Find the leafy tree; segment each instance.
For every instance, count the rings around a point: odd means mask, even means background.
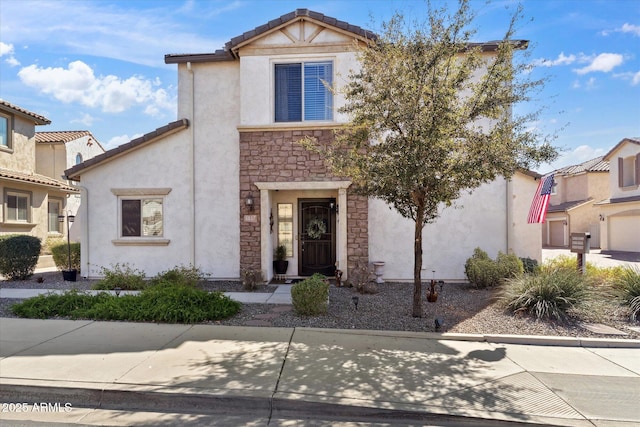
[[[544,86],[544,79],[534,80],[526,63],[514,61],[514,54],[527,48],[527,42],[513,39],[515,25],[522,15],[520,7],[513,16],[503,38],[490,50],[471,40],[476,31],[470,28],[475,16],[467,0],[459,0],[458,9],[451,14],[446,6],[437,10],[428,2],[428,17],[425,22],[409,25],[398,12],[382,26],[382,32],[358,51],[361,68],[351,72],[344,88],[345,105],[338,111],[349,116],[350,122],[336,133],[335,141],[329,145],[320,145],[312,139],[303,140],[304,145],[323,154],[334,173],[350,178],[361,194],[382,199],[405,217],[415,221],[413,317],[422,317],[421,282],[423,227],[439,217],[441,207],[449,206],[464,192],[501,177],[510,178],[518,168],[529,168],[558,156],[548,137],[528,125],[540,115],[540,110],[517,116],[512,115],[513,105],[530,100],[531,94]]]

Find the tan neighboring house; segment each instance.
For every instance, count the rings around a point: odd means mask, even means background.
[[[56,179],[63,179],[65,170],[105,152],[101,144],[89,131],[80,130],[78,131],[54,131],[36,132],[35,136],[36,146],[36,171],[41,174]],[[76,215],[82,200],[79,192],[68,196],[65,208],[65,212],[76,217],[76,221],[70,225],[70,236],[72,241],[80,241],[81,218]]]
[[[595,204],[600,213],[600,228],[601,246],[602,250],[640,252],[640,137],[625,138],[604,156],[605,160],[610,162],[611,169],[609,179],[609,196],[605,199]]]
[[[590,244],[592,248],[600,248],[600,208],[595,203],[609,197],[609,162],[602,157],[599,157],[579,164],[565,167],[554,171],[555,184],[553,188],[549,203],[546,220],[542,227],[542,241],[544,247],[568,247],[571,233],[578,232],[589,232],[591,236]]]
[[[67,208],[68,197],[79,193],[77,189],[62,180],[39,172],[37,165],[37,155],[35,126],[51,124],[49,119],[0,99],[0,192],[2,199],[0,206],[0,235],[13,234],[29,234],[40,238],[44,241],[48,237],[65,237],[66,233],[57,216]]]

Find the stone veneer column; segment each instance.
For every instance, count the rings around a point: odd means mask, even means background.
[[[239,196],[240,208],[240,271],[248,269],[260,269],[261,247],[260,194],[254,183],[260,182],[343,181],[344,177],[336,177],[330,174],[323,160],[320,156],[305,149],[298,141],[306,136],[312,136],[322,143],[330,143],[333,138],[333,130],[324,130],[240,131],[240,192]],[[368,202],[366,197],[356,195],[351,191],[347,191],[347,242],[348,268],[352,269],[358,262],[368,260]],[[251,192],[254,202],[254,208],[251,212],[244,202]]]

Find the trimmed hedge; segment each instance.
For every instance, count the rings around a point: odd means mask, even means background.
[[[505,279],[512,278],[524,272],[523,261],[513,254],[505,254],[499,251],[495,261],[490,258],[486,252],[479,248],[475,248],[473,256],[467,260],[465,264],[465,273],[470,282],[474,284],[479,288],[486,288],[499,285]]]
[[[316,273],[310,277],[293,285],[291,290],[292,302],[294,310],[297,314],[312,316],[327,313],[328,307],[329,285],[323,275]]]
[[[26,235],[11,235],[0,237],[0,273],[10,280],[24,280],[32,276],[38,261],[41,248],[41,240],[37,237]]]
[[[69,250],[66,242],[62,243],[58,243],[49,247],[56,267],[60,270],[67,270],[69,267]],[[70,243],[71,255],[71,269],[74,269],[80,272],[80,243],[74,242]]]

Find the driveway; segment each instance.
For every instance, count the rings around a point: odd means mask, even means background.
[[[604,251],[598,249],[592,249],[586,256],[586,261],[600,267],[611,267],[629,265],[640,269],[640,252]],[[569,249],[555,248],[542,248],[542,261],[544,262],[548,259],[552,259],[561,255],[565,255],[577,258],[577,253],[571,253]]]

